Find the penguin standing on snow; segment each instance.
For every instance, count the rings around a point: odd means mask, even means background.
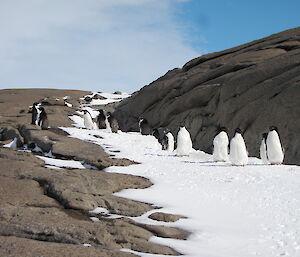
[[[177,143],[176,154],[179,156],[188,156],[192,149],[192,141],[190,135],[190,134],[186,129],[185,127],[180,127],[179,131],[177,135]]]
[[[282,164],[284,157],[284,155],[280,140],[277,128],[273,126],[271,126],[266,139],[266,146],[267,158],[270,164]]]
[[[112,133],[118,133],[118,131],[119,127],[118,122],[114,115],[110,112],[108,112],[107,119],[109,123],[111,130]]]
[[[244,140],[240,129],[238,127],[235,131],[235,134],[233,138],[231,139],[230,144],[230,161],[231,161],[233,165],[239,166],[243,166],[247,164],[248,162],[248,154]]]
[[[148,122],[145,118],[141,118],[139,121],[140,134],[141,133],[143,135],[150,135],[152,134],[152,130]]]
[[[45,110],[42,106],[38,106],[37,110],[37,114],[36,125],[40,127],[43,130],[47,130],[49,126],[49,122],[47,116],[47,114]]]
[[[269,162],[268,163],[267,152],[267,148],[266,141],[268,133],[263,133],[262,135],[262,139],[260,147],[260,157],[264,164],[268,164]]]
[[[106,116],[103,109],[99,109],[98,112],[99,110],[99,115],[97,117],[97,124],[99,129],[106,129]]]
[[[168,139],[168,144],[167,151],[169,152],[173,152],[174,150],[174,138],[171,132],[170,132],[166,134],[166,136]]]
[[[224,162],[228,161],[228,149],[229,141],[227,133],[228,132],[227,128],[223,127],[219,128],[218,132],[213,141],[213,160],[216,162]]]
[[[90,111],[84,110],[83,109],[83,113],[84,125],[86,129],[90,129],[90,130],[94,128],[94,125],[92,117],[90,113],[88,112]]]
[[[168,128],[160,127],[155,129],[154,128],[153,135],[158,141],[161,145],[162,146],[162,150],[167,150],[168,146],[168,137],[166,135],[170,130]]]

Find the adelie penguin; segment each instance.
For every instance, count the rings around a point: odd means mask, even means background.
[[[150,135],[152,134],[152,130],[148,122],[145,118],[140,118],[139,123],[140,133],[143,135]]]
[[[173,152],[174,150],[174,144],[175,146],[174,138],[171,132],[170,132],[166,134],[166,136],[168,139],[168,144],[167,151],[169,152]]]
[[[31,123],[32,125],[36,125],[36,122],[38,113],[38,109],[41,105],[40,103],[36,102],[34,104],[33,102],[32,111],[32,119]]]
[[[233,165],[238,166],[243,166],[247,164],[248,162],[248,153],[246,147],[245,142],[243,138],[241,130],[238,127],[235,131],[235,134],[233,138],[231,139],[230,144],[230,160]]]
[[[99,109],[99,111],[98,109],[99,113],[97,117],[97,124],[99,129],[106,129],[106,116],[103,109]]]
[[[167,150],[168,146],[168,141],[167,132],[168,134],[170,130],[168,128],[161,127],[154,129],[153,134],[153,135],[158,141],[161,145],[162,146],[162,150]]]
[[[269,133],[263,133],[262,135],[262,139],[260,147],[260,157],[264,164],[269,164],[269,162],[267,156],[267,147],[266,142],[268,134]]]
[[[284,157],[284,155],[280,140],[278,133],[277,128],[273,126],[271,126],[266,139],[266,148],[267,158],[270,164],[282,164]]]
[[[40,127],[43,130],[47,130],[49,126],[49,123],[45,109],[41,106],[40,105],[37,109],[37,114],[36,125]]]
[[[229,157],[228,156],[228,149],[229,141],[227,133],[228,132],[227,128],[223,127],[222,127],[218,129],[217,134],[214,139],[213,142],[213,160],[216,162],[224,162],[228,161]]]
[[[83,110],[84,127],[87,129],[91,129],[90,130],[94,129],[94,123],[91,115],[87,110]]]
[[[188,156],[192,150],[192,141],[190,135],[190,134],[185,127],[180,127],[179,131],[177,135],[177,142],[176,155],[179,156]]]
[[[112,133],[118,133],[118,131],[119,127],[118,122],[114,115],[110,112],[108,112],[107,117],[107,119],[109,123],[111,130]]]

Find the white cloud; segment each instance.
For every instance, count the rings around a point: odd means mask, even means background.
[[[172,68],[182,66],[185,62],[199,54],[186,44],[185,38],[174,20],[172,12],[180,0],[47,0],[0,0],[0,31],[1,35],[0,48],[0,87],[4,88],[21,87],[38,87],[71,88],[108,91],[117,90],[134,91],[149,83]]]

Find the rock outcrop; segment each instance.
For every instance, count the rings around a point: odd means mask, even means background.
[[[277,126],[285,151],[285,164],[300,164],[300,139],[298,135],[300,130],[300,33],[300,26],[244,45],[227,50],[201,56],[188,62],[180,69],[174,69],[122,102],[118,107],[115,114],[119,121],[120,127],[123,131],[138,131],[138,120],[140,116],[145,117],[154,128],[161,127],[168,127],[176,135],[180,125],[184,125],[191,134],[194,148],[203,150],[212,153],[212,142],[218,126],[227,126],[232,137],[235,128],[240,127],[244,132],[244,136],[250,156],[258,156],[261,134],[267,131],[270,125]]]
[[[118,166],[126,166],[135,162],[125,159],[114,159],[98,145],[71,137],[58,127],[63,126],[67,127],[73,125],[67,115],[73,115],[79,106],[81,98],[90,92],[76,91],[29,89],[25,90],[0,90],[0,244],[0,256],[12,257],[23,256],[33,257],[37,256],[58,257],[58,256],[123,257],[136,256],[130,253],[121,252],[120,249],[125,248],[152,254],[181,255],[170,247],[149,242],[149,237],[156,236],[169,238],[186,239],[190,234],[178,228],[166,226],[152,226],[134,222],[130,217],[136,217],[158,208],[152,205],[115,196],[113,193],[129,188],[143,189],[152,186],[151,182],[145,178],[124,174],[106,173],[102,169],[113,165]],[[17,137],[17,147],[27,144],[31,148],[39,147],[43,152],[51,152],[56,158],[76,160],[86,164],[87,169],[51,169],[45,167],[45,163],[32,152],[22,151],[23,148],[11,149],[1,147],[5,143],[12,141]],[[31,124],[31,115],[28,111],[28,107],[34,102],[43,100],[48,116],[51,128],[47,130],[42,130]],[[97,207],[104,208],[111,214],[121,218],[111,218],[105,213],[90,213]],[[64,106],[63,96],[69,96],[68,101],[72,106]]]

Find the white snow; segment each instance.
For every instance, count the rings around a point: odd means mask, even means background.
[[[55,169],[60,170],[58,169],[62,169],[62,168],[55,166],[49,165],[45,165],[46,168]]]
[[[3,147],[8,148],[16,149],[17,147],[17,138],[13,138],[15,139],[10,142],[10,143],[3,145]]]
[[[36,156],[41,159],[46,163],[44,164],[51,167],[51,168],[55,167],[64,168],[83,169],[85,169],[85,167],[81,162],[72,160],[65,160],[50,158],[42,156]]]
[[[72,104],[65,101],[66,102],[64,102],[67,107],[73,107],[73,105]]]
[[[109,211],[107,209],[99,207],[95,208],[94,210],[90,211],[90,213],[97,214],[109,214]]]
[[[92,106],[95,105],[105,105],[111,103],[118,102],[130,96],[131,95],[123,92],[122,94],[100,93],[96,92],[95,92],[90,95],[88,95],[86,96],[92,97],[96,94],[97,94],[106,98],[108,98],[103,100],[97,99],[92,99],[92,100],[88,105]]]
[[[177,157],[174,153],[170,153],[160,150],[160,146],[154,136],[143,136],[138,133],[122,133],[116,134],[93,130],[89,131],[76,128],[63,128],[73,136],[105,146],[107,152],[120,149],[120,153],[112,152],[118,157],[125,157],[143,163],[138,165],[132,165],[128,167],[110,167],[105,171],[130,174],[147,177],[155,184],[147,189],[128,189],[115,194],[119,196],[147,202],[163,207],[160,211],[187,216],[188,218],[177,221],[174,226],[189,230],[193,233],[187,241],[157,238],[152,238],[151,241],[168,245],[189,256],[218,256],[222,257],[273,256],[300,256],[300,192],[299,188],[300,178],[300,166],[273,166],[263,165],[260,159],[249,158],[249,164],[244,167],[235,167],[228,163],[216,163],[212,161],[212,156],[200,151],[195,151],[188,157]],[[150,221],[145,215],[142,219],[156,225],[155,221]],[[100,135],[103,139],[94,137],[93,135]]]
[[[109,167],[105,171],[136,175],[149,178],[155,185],[146,189],[129,189],[116,193],[115,195],[154,204],[163,208],[156,211],[182,215],[188,217],[171,224],[152,220],[147,217],[156,210],[146,213],[139,217],[129,217],[136,221],[153,225],[160,224],[182,228],[193,233],[187,240],[180,240],[152,237],[149,241],[161,244],[165,244],[190,257],[244,257],[259,256],[263,257],[288,256],[300,256],[300,167],[283,165],[264,165],[260,159],[250,157],[248,164],[243,167],[234,166],[229,162],[213,162],[213,156],[200,151],[192,150],[189,156],[179,157],[173,152],[162,151],[161,147],[153,136],[143,136],[138,133],[109,133],[104,130],[88,130],[80,129],[83,124],[82,118],[78,116],[71,116],[76,128],[64,128],[71,136],[99,144],[109,153],[113,153],[118,158],[127,158],[142,163],[125,167]],[[153,257],[162,255],[154,255],[133,251],[129,249],[122,249],[121,251],[134,253],[140,256]],[[92,211],[110,215],[107,209],[101,208]],[[118,215],[112,215],[108,218],[118,218]]]

